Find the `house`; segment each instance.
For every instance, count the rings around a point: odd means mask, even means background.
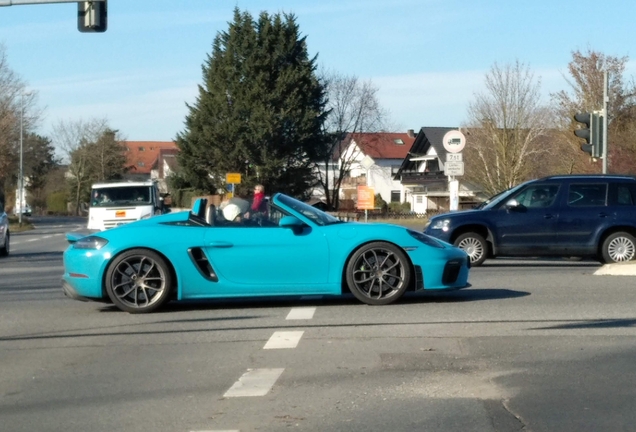
[[[159,181],[161,191],[166,193],[165,178],[177,168],[176,155],[179,150],[175,142],[171,141],[123,141],[126,151],[127,165],[132,169],[127,173],[126,178],[132,180],[142,180],[155,179]]]
[[[340,190],[340,199],[357,199],[357,187],[361,185],[373,187],[376,194],[380,194],[385,202],[399,201],[401,184],[394,177],[408,153],[415,139],[414,129],[403,133],[378,132],[374,133],[358,133],[348,134],[343,142],[342,153],[334,155],[334,162],[340,170],[345,170]]]
[[[444,174],[444,168],[447,152],[443,144],[443,138],[446,133],[457,128],[439,127],[422,127],[418,133],[411,148],[394,176],[394,180],[400,182],[400,202],[410,202],[412,211],[419,213],[426,213],[432,211],[446,211],[450,208],[449,177]],[[464,181],[459,176],[459,209],[470,208],[483,200],[482,191],[474,185]]]

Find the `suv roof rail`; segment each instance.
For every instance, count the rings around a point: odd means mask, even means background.
[[[547,176],[536,180],[555,180],[573,178],[601,179],[605,179],[609,178],[614,179],[625,179],[636,180],[636,176],[627,174],[569,174],[565,175],[557,175]]]

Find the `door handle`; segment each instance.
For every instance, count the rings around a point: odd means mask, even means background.
[[[553,218],[553,215],[551,214],[545,214],[544,217],[545,219],[549,219]]]
[[[608,215],[606,213],[602,212],[600,214],[599,212],[599,217],[604,218],[608,217]]]
[[[233,247],[233,243],[222,241],[213,241],[209,243],[208,246],[218,248],[229,248]]]

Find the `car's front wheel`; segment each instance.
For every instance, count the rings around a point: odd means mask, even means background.
[[[168,301],[173,287],[173,278],[167,263],[162,257],[153,251],[142,249],[133,249],[118,256],[108,267],[106,278],[106,291],[112,302],[119,308],[130,313],[147,313],[156,310]]]
[[[395,245],[383,242],[373,242],[363,246],[354,253],[348,263],[346,270],[346,278],[348,286],[353,295],[362,302],[371,305],[384,305],[392,303],[402,296],[410,283],[411,275],[410,263],[405,253]]]
[[[8,231],[5,236],[4,243],[2,247],[0,247],[0,257],[5,257],[9,255],[10,251],[10,235]]]
[[[633,260],[636,256],[636,239],[631,234],[624,232],[617,232],[608,236],[603,243],[601,252],[603,260],[606,263],[624,262]]]
[[[454,246],[458,247],[468,254],[472,266],[479,266],[486,260],[488,253],[488,246],[486,241],[482,235],[472,232],[461,234],[454,242]]]

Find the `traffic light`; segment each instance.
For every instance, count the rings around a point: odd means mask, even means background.
[[[603,136],[602,131],[603,118],[600,112],[595,111],[593,112],[579,113],[574,116],[574,120],[585,125],[585,127],[574,130],[574,133],[577,137],[585,139],[586,143],[581,145],[581,149],[585,152],[589,153],[592,158],[601,158],[603,151],[603,144],[602,140]]]
[[[78,30],[81,32],[105,32],[107,28],[107,0],[103,0],[99,1],[78,1]]]

